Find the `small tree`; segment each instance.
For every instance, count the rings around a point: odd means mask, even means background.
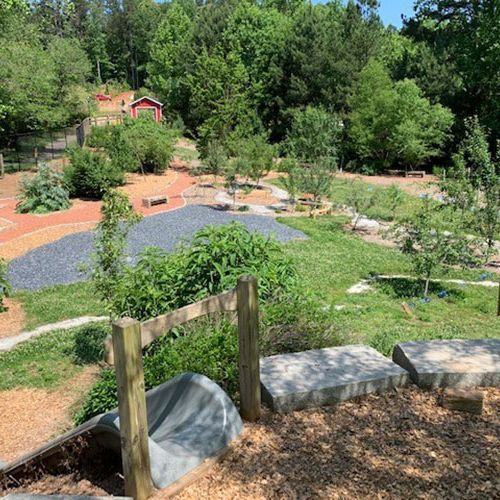
[[[217,176],[224,174],[224,170],[228,160],[228,156],[226,150],[220,141],[213,140],[209,142],[202,152],[202,158],[204,167],[203,171],[214,176],[214,184],[216,181]]]
[[[0,259],[0,312],[3,312],[7,309],[2,301],[6,298],[9,297],[12,291],[7,275],[7,264],[4,259]]]
[[[366,215],[368,210],[376,204],[379,198],[379,192],[373,189],[373,187],[365,184],[361,179],[354,179],[351,183],[348,198],[348,204],[353,210],[354,220],[353,218],[352,230],[355,231],[361,215]]]
[[[487,244],[487,248],[485,258],[488,259],[494,251],[495,239],[500,230],[500,157],[494,158],[489,149],[486,131],[479,124],[476,116],[466,120],[466,136],[461,144],[458,152],[454,157],[454,165],[446,179],[441,180],[441,188],[447,193],[449,204],[461,210],[464,224],[470,225],[470,213],[474,219],[472,225]],[[500,156],[500,142],[498,148]]]
[[[460,231],[460,225],[453,221],[447,221],[446,228],[443,222],[443,216],[441,212],[436,213],[438,209],[433,201],[426,199],[418,213],[411,218],[398,224],[393,232],[396,242],[403,253],[410,255],[414,269],[418,277],[425,281],[424,296],[427,297],[431,278],[436,269],[446,266],[457,265],[466,266],[476,263],[474,253],[477,243],[474,239],[465,237]]]
[[[339,145],[342,131],[341,123],[338,116],[323,109],[309,106],[304,109],[300,109],[294,110],[292,117],[292,124],[286,140],[286,147],[290,153],[302,163],[313,163],[319,160],[324,161],[329,158],[332,163],[337,162]]]
[[[281,180],[282,183],[288,194],[290,198],[289,200],[292,205],[292,210],[295,210],[296,202],[297,195],[299,191],[299,187],[298,182],[299,176],[298,172],[300,168],[298,162],[293,158],[287,157],[282,160],[280,167],[282,172],[287,173]]]
[[[330,158],[323,161],[319,161],[296,169],[290,175],[297,177],[291,181],[295,183],[299,192],[310,194],[313,196],[313,206],[311,206],[311,215],[314,206],[318,206],[323,198],[329,196],[332,190],[332,184],[335,173],[334,165],[330,164]]]
[[[224,177],[225,181],[224,185],[228,192],[232,195],[233,199],[233,209],[237,208],[236,207],[236,197],[238,184],[237,180],[237,176],[241,170],[242,166],[240,160],[236,158],[229,161],[226,165],[224,171]]]
[[[396,213],[398,208],[403,204],[404,200],[404,192],[395,184],[391,184],[385,191],[384,193],[386,197],[389,207],[391,214],[392,220],[396,220]]]
[[[104,195],[101,209],[102,219],[97,225],[94,243],[95,251],[92,278],[98,293],[111,314],[113,298],[119,286],[126,264],[125,252],[127,241],[127,236],[130,228],[140,220],[141,216],[134,211],[126,195],[116,190],[110,190]]]
[[[275,149],[272,145],[268,143],[265,137],[261,135],[255,135],[248,138],[241,139],[237,141],[234,148],[235,154],[239,159],[238,164],[240,168],[239,174],[251,179],[259,184],[262,177],[272,169],[273,165],[273,160],[275,153]]]

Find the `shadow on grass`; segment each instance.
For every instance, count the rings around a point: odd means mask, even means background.
[[[404,278],[394,278],[390,279],[380,279],[376,282],[376,286],[387,294],[397,298],[418,298],[423,297],[425,284],[423,280],[415,280]],[[463,299],[465,298],[465,294],[462,290],[452,287],[445,283],[431,282],[429,285],[429,295],[437,295],[443,292],[447,292],[443,298]]]

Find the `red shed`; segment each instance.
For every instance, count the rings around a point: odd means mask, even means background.
[[[144,96],[134,101],[130,105],[130,111],[132,118],[137,118],[139,115],[151,113],[154,118],[156,122],[160,122],[162,117],[162,110],[163,104],[156,100],[148,96]]]

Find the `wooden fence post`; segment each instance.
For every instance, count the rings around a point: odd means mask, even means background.
[[[261,391],[260,386],[260,370],[258,336],[259,321],[258,312],[258,302],[257,279],[252,276],[243,276],[238,279],[237,288],[237,300],[239,347],[240,393],[240,413],[243,419],[253,422],[257,420],[260,416]]]
[[[0,153],[0,178],[4,178],[5,173],[4,164],[4,160],[3,155],[4,154]]]
[[[112,339],[118,391],[122,460],[125,485],[125,494],[137,500],[146,500],[151,493],[152,487],[148,441],[148,431],[141,340],[140,322],[129,318],[123,318],[113,323]]]

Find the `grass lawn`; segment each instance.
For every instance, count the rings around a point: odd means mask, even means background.
[[[304,218],[286,218],[285,223],[304,232],[311,238],[307,241],[296,241],[287,245],[288,251],[292,255],[301,275],[303,286],[315,292],[319,300],[332,309],[332,321],[337,327],[342,343],[367,343],[389,355],[394,344],[406,340],[450,338],[472,338],[500,336],[499,321],[496,316],[497,289],[471,285],[463,287],[444,283],[432,285],[430,303],[421,303],[422,287],[420,283],[407,280],[398,280],[377,284],[374,291],[363,294],[347,294],[346,289],[372,274],[413,274],[409,258],[396,250],[365,242],[358,236],[342,229],[341,219],[333,217],[324,217],[314,220]],[[437,273],[435,277],[479,280],[480,271],[464,271],[456,269],[448,273]],[[416,320],[412,320],[403,310],[402,302],[411,303]],[[443,299],[437,298],[437,293],[442,290],[448,291],[448,297]],[[340,310],[335,310],[335,305],[346,306]]]
[[[22,291],[16,292],[13,298],[22,303],[26,316],[26,321],[25,330],[30,330],[42,325],[86,315],[98,316],[106,315],[104,308],[92,288],[90,282],[81,282],[79,283],[64,285],[59,285],[34,292]]]
[[[396,250],[365,242],[361,238],[342,228],[343,219],[339,217],[322,217],[315,220],[306,217],[285,219],[281,221],[308,234],[309,240],[297,240],[286,245],[287,252],[292,256],[300,275],[303,288],[312,292],[317,300],[330,310],[332,322],[340,343],[362,342],[370,344],[388,355],[394,344],[400,341],[414,339],[483,337],[500,336],[500,330],[496,313],[497,289],[478,286],[463,286],[444,284],[436,284],[431,287],[431,303],[421,303],[422,288],[419,283],[405,280],[396,280],[377,284],[374,291],[363,294],[347,294],[346,290],[361,280],[375,274],[413,274],[409,258]],[[104,308],[97,298],[89,282],[62,285],[35,292],[18,292],[15,297],[23,303],[27,316],[27,330],[44,324],[85,315],[105,315]],[[480,271],[465,271],[457,269],[446,273],[439,273],[434,277],[455,278],[479,280]],[[402,302],[410,303],[417,320],[413,320],[403,311]],[[448,291],[448,297],[443,299],[437,298],[437,293],[442,290]],[[345,306],[340,310],[336,310],[335,306]]]
[[[363,215],[382,221],[390,221],[394,220],[394,214],[391,208],[391,203],[389,195],[388,187],[372,185],[370,194],[377,193],[378,197],[375,205],[367,209]],[[352,181],[347,179],[334,178],[332,184],[332,192],[329,199],[337,206],[350,205],[349,199],[350,195]],[[397,215],[399,219],[405,218],[415,213],[421,204],[421,200],[417,197],[402,191],[402,202],[397,208]],[[281,179],[279,178],[267,181],[282,188],[285,188]],[[367,194],[370,184],[362,180],[358,182],[366,184]]]
[[[66,382],[80,372],[86,364],[92,364],[93,360],[86,359],[85,355],[88,350],[88,338],[82,338],[86,331],[80,328],[70,330],[56,331],[46,334],[21,344],[11,351],[0,354],[0,391],[24,387],[50,389],[55,388]]]

